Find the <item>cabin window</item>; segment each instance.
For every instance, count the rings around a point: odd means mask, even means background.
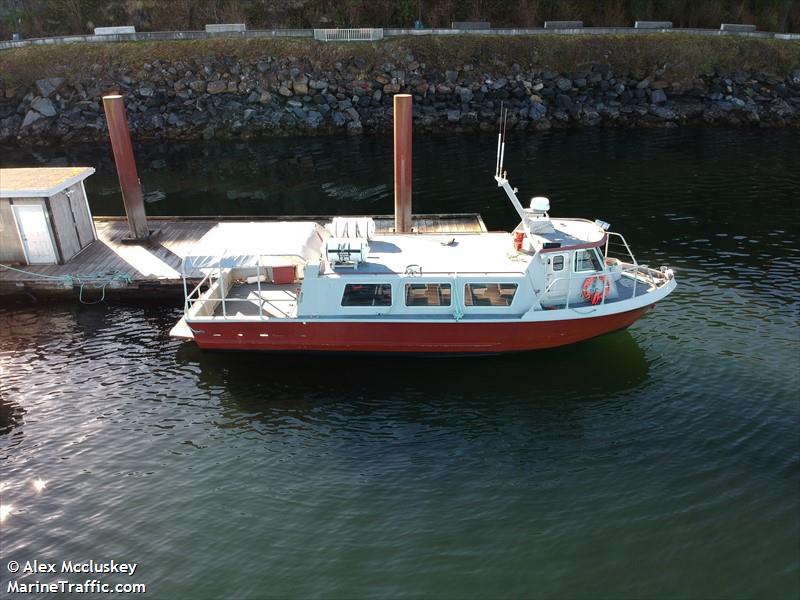
[[[392,302],[392,295],[391,284],[347,284],[345,286],[341,304],[343,306],[391,306]]]
[[[557,255],[552,257],[551,262],[551,267],[552,271],[562,271],[564,268],[564,255]]]
[[[601,269],[605,269],[605,256],[602,251],[598,248],[594,248],[594,252],[600,265],[601,265]]]
[[[406,306],[451,306],[451,284],[427,283],[429,284],[406,284],[405,288]]]
[[[574,272],[600,271],[603,267],[599,259],[593,249],[588,249],[586,250],[579,250],[575,252],[575,257]]]
[[[518,285],[510,283],[489,283],[485,284],[465,284],[465,306],[509,306],[512,304]]]

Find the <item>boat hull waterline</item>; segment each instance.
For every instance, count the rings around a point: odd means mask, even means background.
[[[343,352],[441,354],[495,354],[552,348],[575,343],[627,328],[655,306],[651,304],[634,310],[595,317],[549,321],[524,321],[470,322],[465,320],[449,322],[323,321],[243,321],[235,324],[206,322],[191,324],[194,340],[200,348],[224,350],[251,350],[285,352]]]

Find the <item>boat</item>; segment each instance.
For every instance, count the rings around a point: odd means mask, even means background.
[[[624,237],[602,220],[550,217],[550,199],[535,196],[524,208],[504,171],[505,140],[499,135],[494,178],[521,219],[512,232],[450,233],[377,233],[371,217],[335,217],[331,221],[223,222],[211,229],[183,259],[184,316],[171,333],[178,337],[192,338],[201,349],[250,350],[293,352],[388,353],[436,355],[493,354],[550,348],[572,344],[629,327],[677,287],[673,269],[649,267],[638,263]]]

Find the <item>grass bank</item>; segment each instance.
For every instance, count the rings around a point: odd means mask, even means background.
[[[423,37],[398,38],[375,43],[325,44],[303,39],[207,39],[203,40],[99,44],[93,43],[51,46],[31,46],[0,52],[0,80],[7,87],[26,86],[43,77],[86,75],[98,66],[126,66],[136,70],[155,60],[201,63],[206,59],[230,57],[247,63],[269,57],[289,57],[324,68],[337,62],[347,63],[358,57],[366,74],[385,62],[412,54],[417,62],[426,63],[426,69],[456,69],[468,63],[475,67],[519,64],[523,69],[534,67],[568,73],[593,63],[607,63],[617,72],[643,76],[659,68],[667,67],[674,77],[690,78],[717,69],[723,71],[745,70],[766,72],[783,76],[800,67],[800,43],[783,41],[734,37],[703,37],[677,33],[665,35],[611,35],[507,37],[503,36]]]
[[[122,24],[134,25],[138,31],[181,31],[202,30],[206,23],[247,23],[249,29],[336,27],[409,27],[420,17],[428,28],[450,27],[451,21],[490,21],[494,27],[541,27],[546,20],[583,20],[587,26],[626,26],[637,20],[672,21],[676,27],[706,28],[717,29],[720,23],[751,23],[766,31],[800,31],[800,2],[792,0],[513,0],[391,0],[46,0],[13,0],[4,11],[0,1],[0,37],[8,37],[12,31],[21,31],[26,38],[87,33],[95,26]]]

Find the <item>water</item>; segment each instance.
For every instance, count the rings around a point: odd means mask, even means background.
[[[507,152],[509,177],[526,195],[549,194],[555,215],[601,218],[626,235],[641,262],[675,267],[680,284],[675,293],[629,330],[564,349],[481,359],[308,358],[203,352],[166,337],[180,311],[170,306],[10,306],[0,309],[0,439],[4,505],[14,506],[2,525],[2,585],[7,560],[117,560],[140,563],[134,578],[102,580],[147,583],[149,598],[375,597],[788,598],[800,595],[800,373],[798,217],[800,140],[795,132],[682,130],[677,132],[588,131],[512,139]],[[138,148],[150,214],[391,213],[390,139],[281,140],[243,145],[195,144]],[[415,211],[480,211],[491,229],[514,226],[514,213],[492,182],[493,138],[418,138],[415,148]],[[96,215],[119,211],[112,166],[98,148],[3,149],[0,160],[10,164],[95,164],[99,172],[86,183]],[[47,481],[40,493],[32,485],[37,477]],[[53,575],[27,577],[52,582]]]

